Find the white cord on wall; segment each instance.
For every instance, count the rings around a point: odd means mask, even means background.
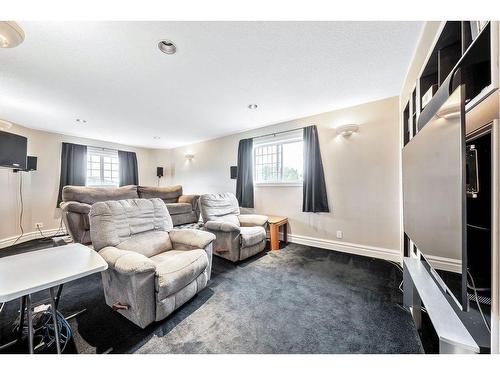
[[[16,239],[11,246],[13,246],[22,238],[24,234],[24,230],[22,222],[23,220],[24,209],[23,194],[23,190],[22,192],[23,187],[23,183],[22,172],[18,172],[20,177],[19,190],[21,209],[19,219],[19,227],[21,231],[21,233]]]

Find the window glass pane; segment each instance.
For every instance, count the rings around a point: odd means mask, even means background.
[[[298,182],[302,181],[303,175],[303,144],[302,140],[298,141],[294,141],[289,138],[281,142],[270,144],[261,145],[254,148],[254,170],[256,182],[270,182],[275,183]]]
[[[301,181],[303,177],[303,142],[295,142],[291,143],[287,143],[283,144],[283,181]]]
[[[103,154],[103,149],[94,149],[89,147],[87,151],[87,180],[86,184],[89,186],[100,186],[105,185],[118,186],[119,166],[118,158],[112,155],[112,151],[106,150],[107,154]]]

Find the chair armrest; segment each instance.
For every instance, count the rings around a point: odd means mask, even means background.
[[[180,195],[178,199],[178,203],[188,203],[192,205],[193,209],[194,210],[195,210],[198,204],[199,195]]]
[[[193,229],[174,229],[169,232],[169,236],[175,248],[177,244],[183,245],[199,249],[203,249],[215,240],[215,235],[211,233],[204,231]]]
[[[68,201],[66,202],[62,202],[60,205],[61,209],[66,212],[73,212],[83,214],[89,214],[91,207],[91,205],[74,201]]]
[[[239,233],[240,231],[240,227],[235,224],[227,222],[219,221],[207,221],[205,224],[205,229],[212,231],[231,232],[235,232]]]
[[[239,214],[238,217],[241,226],[245,227],[258,226],[263,226],[267,223],[268,219],[268,217],[264,215],[250,214]]]
[[[122,250],[112,246],[108,246],[100,250],[99,253],[108,264],[109,267],[122,274],[135,274],[147,272],[154,272],[156,268],[155,264],[152,260],[141,254],[132,251]]]

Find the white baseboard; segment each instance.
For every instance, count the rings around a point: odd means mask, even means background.
[[[425,258],[430,264],[434,269],[457,273],[462,273],[462,265],[461,261],[454,259],[436,256],[430,255],[425,255]]]
[[[25,233],[15,244],[26,242],[35,239],[43,238],[39,231],[32,231],[34,232]],[[12,245],[16,240],[19,236],[7,237],[9,238],[0,239],[0,249],[8,247]],[[58,233],[63,235],[67,234],[64,227],[62,229],[56,228],[58,229],[53,229],[43,230],[43,236],[47,237],[52,236]]]
[[[306,236],[289,234],[289,241],[293,243],[337,251],[341,252],[382,259],[399,263],[401,262],[401,254],[399,250],[364,245],[338,241],[310,237]]]

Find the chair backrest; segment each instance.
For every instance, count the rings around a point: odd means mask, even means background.
[[[101,202],[113,200],[118,200],[138,198],[137,185],[128,185],[117,188],[112,188],[72,186],[64,186],[62,193],[62,198],[64,202],[71,201],[79,202],[91,205],[97,202]]]
[[[175,186],[158,187],[154,187],[138,186],[138,194],[139,198],[147,198],[145,199],[154,198],[160,198],[166,203],[174,203],[178,202],[179,197],[183,194],[183,190],[181,185],[173,185]]]
[[[221,221],[230,222],[239,226],[239,221],[237,216],[240,214],[239,204],[234,194],[230,193],[218,193],[216,194],[205,194],[200,197],[201,214],[204,222],[211,221]]]
[[[91,237],[94,249],[98,251],[104,247],[109,246],[117,246],[122,242],[134,235],[155,230],[167,232],[173,228],[172,220],[164,202],[158,198],[151,199],[132,199],[113,201],[99,202],[92,205],[90,212],[90,227]]]

